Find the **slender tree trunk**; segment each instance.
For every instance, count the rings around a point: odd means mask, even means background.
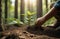
[[[51,1],[52,3],[52,0]]]
[[[48,12],[48,0],[46,0],[46,12]]]
[[[0,0],[0,31],[2,31],[2,3],[1,5],[2,0]]]
[[[30,11],[33,12],[33,3],[31,3],[32,0],[30,2]]]
[[[28,11],[32,10],[31,9],[30,2],[30,0],[28,0]]]
[[[33,11],[33,2],[31,5],[31,0],[28,0],[28,11],[34,12]]]
[[[5,25],[7,23],[8,13],[8,2],[7,4],[8,0],[5,0]]]
[[[53,0],[54,2],[58,0]]]
[[[15,0],[15,16],[14,16],[17,20],[18,16],[18,0]]]
[[[37,18],[42,16],[42,0],[37,0]]]
[[[20,13],[20,19],[23,23],[24,21],[24,15],[23,15],[25,12],[25,4],[24,0],[21,0],[20,10],[21,8]]]
[[[10,17],[10,10],[11,4],[11,0],[8,0],[9,4],[8,9],[8,17]]]

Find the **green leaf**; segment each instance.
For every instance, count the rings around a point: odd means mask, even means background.
[[[28,11],[27,14],[28,16],[32,16],[33,15],[37,13]]]
[[[27,14],[29,16],[33,15],[31,13],[31,12],[28,11]]]

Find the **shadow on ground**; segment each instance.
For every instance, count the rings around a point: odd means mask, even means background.
[[[57,31],[53,29],[50,29],[42,30],[38,28],[30,28],[33,26],[28,26],[30,27],[26,27],[28,28],[26,29],[29,33],[39,35],[46,35],[51,37],[55,37],[60,38],[60,31]]]

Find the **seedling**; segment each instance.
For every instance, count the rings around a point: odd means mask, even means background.
[[[37,13],[28,11],[27,14],[27,18],[28,24],[30,27],[30,23],[33,21],[31,20],[35,18],[32,17]]]

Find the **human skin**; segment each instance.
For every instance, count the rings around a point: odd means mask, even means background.
[[[55,16],[57,11],[55,7],[52,7],[50,11],[46,12],[48,13],[43,16],[37,19],[35,23],[36,26],[41,26],[43,24],[52,17]]]

